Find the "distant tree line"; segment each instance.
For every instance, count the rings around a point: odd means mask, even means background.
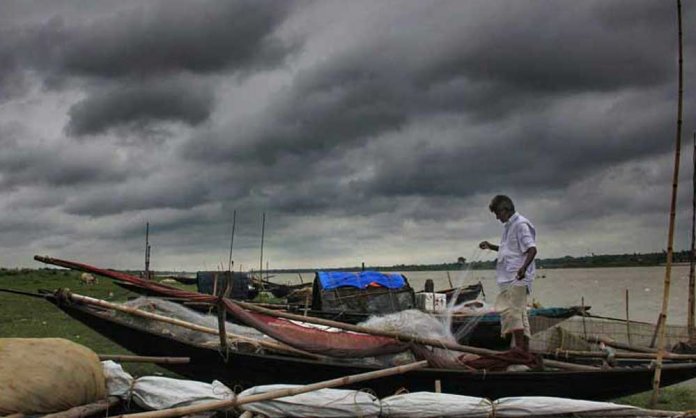
[[[540,259],[536,261],[537,267],[544,268],[582,268],[605,267],[657,266],[666,263],[666,251],[651,253],[640,253],[597,255],[593,254],[579,257],[567,256],[555,258]],[[478,270],[495,269],[495,260],[468,262],[461,257],[456,262],[432,264],[399,264],[388,266],[365,266],[365,270],[392,271],[435,271],[469,269]],[[327,271],[360,271],[363,267],[357,266],[330,268],[272,270],[268,273],[311,273],[318,270]],[[673,253],[673,263],[690,263],[690,251],[685,250]]]
[[[579,268],[608,267],[657,266],[665,263],[667,254],[665,250],[661,252],[649,253],[641,253],[597,255],[593,254],[579,257],[567,256],[556,258],[539,259],[535,262],[539,268]],[[447,263],[429,264],[399,264],[388,266],[365,266],[365,270],[390,271],[452,271],[465,269],[480,270],[486,270],[495,269],[495,260],[468,262],[464,257],[459,257],[456,261]],[[363,266],[348,266],[350,267],[326,268],[274,269],[264,273],[272,274],[277,273],[313,273],[317,271],[361,271]],[[690,250],[673,252],[673,263],[690,263]],[[22,274],[33,269],[19,268],[0,268],[0,276]],[[158,271],[157,274],[182,274],[182,272],[166,272]],[[138,275],[140,271],[126,271],[133,274]],[[55,268],[47,267],[38,270],[52,270]]]

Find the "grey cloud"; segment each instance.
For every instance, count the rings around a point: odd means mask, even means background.
[[[8,211],[25,205],[43,213],[47,238],[32,245],[89,256],[123,251],[123,263],[140,263],[144,222],[149,220],[159,242],[155,251],[169,262],[199,266],[212,255],[226,260],[232,210],[238,209],[239,259],[258,260],[261,211],[269,214],[267,243],[286,264],[322,264],[324,260],[353,260],[373,253],[388,265],[390,257],[441,253],[432,249],[496,235],[500,229],[485,208],[492,193],[510,193],[547,240],[559,239],[562,251],[573,250],[573,228],[583,228],[583,240],[625,238],[628,226],[645,238],[662,226],[668,177],[676,108],[676,29],[673,3],[641,1],[385,1],[377,2],[162,2],[96,3],[84,12],[72,10],[77,3],[63,2],[46,12],[26,9],[16,21],[1,17],[0,86],[18,86],[1,99],[0,124],[12,120],[28,128],[25,135],[0,132],[4,154],[0,161],[0,191]],[[695,96],[686,88],[685,111],[693,114]],[[165,131],[167,140],[150,141],[147,134]],[[693,78],[696,67],[687,60],[686,80]],[[685,22],[693,21],[694,12],[685,7]],[[694,55],[694,43],[686,42],[687,56]],[[640,243],[647,248],[663,245],[661,236],[658,243]],[[29,86],[31,94],[15,101]],[[695,125],[686,119],[685,133]]]
[[[156,123],[164,121],[181,122],[190,125],[197,125],[208,119],[214,105],[213,94],[210,85],[185,79],[166,79],[159,81],[142,84],[136,83],[124,83],[105,89],[98,89],[85,99],[72,106],[69,112],[70,121],[66,129],[69,134],[78,136],[99,134],[113,127],[125,127],[142,131]]]
[[[300,72],[293,80],[291,87],[269,106],[262,120],[249,123],[234,140],[212,137],[211,146],[204,149],[189,149],[186,155],[201,159],[257,159],[271,165],[281,154],[325,153],[330,149],[359,147],[382,133],[398,131],[411,121],[438,115],[455,114],[486,122],[502,121],[521,108],[543,110],[560,98],[593,92],[618,93],[625,90],[662,86],[673,78],[674,34],[666,30],[674,24],[671,5],[661,3],[658,12],[643,12],[644,20],[632,25],[628,20],[603,18],[604,14],[621,13],[622,2],[609,9],[601,2],[565,3],[545,2],[543,7],[530,7],[528,3],[480,5],[493,20],[477,20],[469,15],[478,13],[471,3],[468,8],[455,1],[431,13],[435,17],[411,16],[419,25],[392,17],[387,23],[392,30],[386,34],[376,31],[371,43],[335,52],[330,58]],[[665,30],[656,33],[645,29],[648,23]],[[451,24],[435,31],[439,19]],[[633,7],[657,8],[653,3],[642,3]]]
[[[91,18],[79,23],[61,17],[65,9],[58,10],[53,18],[43,22],[26,22],[22,29],[29,50],[18,52],[36,65],[66,76],[80,75],[105,78],[159,75],[182,71],[197,73],[264,67],[281,62],[294,46],[284,44],[272,34],[292,9],[293,2],[255,1],[240,0],[231,2],[201,1],[195,3],[175,1],[163,1],[133,4],[98,14],[93,14]]]
[[[34,186],[67,187],[97,183],[102,184],[117,183],[139,172],[137,165],[127,166],[117,159],[112,158],[108,152],[91,148],[80,147],[76,144],[60,144],[50,141],[36,141],[26,137],[27,133],[21,129],[9,127],[3,127],[0,131],[0,144],[3,148],[0,158],[0,189],[11,190],[24,186]]]

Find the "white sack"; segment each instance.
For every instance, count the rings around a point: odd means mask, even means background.
[[[380,401],[372,395],[367,393],[353,390],[335,389],[321,389],[312,392],[265,401],[246,404],[240,406],[243,410],[273,418],[288,417],[322,417],[326,418],[373,417],[378,417],[380,412]],[[246,396],[269,392],[274,390],[301,387],[301,385],[276,384],[272,385],[256,386],[239,393],[239,398]]]
[[[465,396],[441,393],[421,392],[416,392],[391,396],[382,400],[382,417],[397,418],[401,417],[406,418],[417,417],[421,418],[436,417],[457,417],[476,418],[480,417],[484,418],[489,416],[492,409],[490,401],[483,398]]]
[[[230,399],[234,396],[233,392],[219,381],[215,381],[211,384],[200,382],[162,377],[143,377],[136,379],[134,385],[132,376],[125,372],[120,365],[111,361],[103,362],[108,391],[110,396],[117,396],[123,399],[129,398],[143,408],[156,410]]]
[[[496,405],[496,416],[505,417],[520,417],[537,415],[568,414],[572,413],[576,414],[587,412],[631,411],[640,411],[640,409],[635,407],[607,402],[600,402],[553,397],[531,396],[523,397],[510,397],[498,399],[495,403]]]

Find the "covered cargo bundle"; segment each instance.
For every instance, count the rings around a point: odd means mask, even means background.
[[[383,273],[375,271],[349,272],[327,271],[320,271],[316,273],[313,288],[312,310],[332,313],[354,313],[381,314],[397,312],[415,307],[415,294],[404,275],[396,273]]]
[[[88,348],[65,339],[55,338],[1,338],[0,343],[0,415],[20,413],[27,415],[32,414],[43,414],[66,410],[73,407],[91,403],[106,398],[106,384],[101,364],[97,355]]]

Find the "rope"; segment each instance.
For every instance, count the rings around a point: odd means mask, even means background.
[[[489,415],[490,418],[495,418],[497,410],[496,409],[496,402],[492,402],[488,399],[485,400],[489,402],[491,409],[491,411]]]
[[[129,385],[128,391],[127,392],[126,405],[128,409],[130,409],[132,396],[133,396],[134,388],[136,381],[136,379],[132,379]]]

